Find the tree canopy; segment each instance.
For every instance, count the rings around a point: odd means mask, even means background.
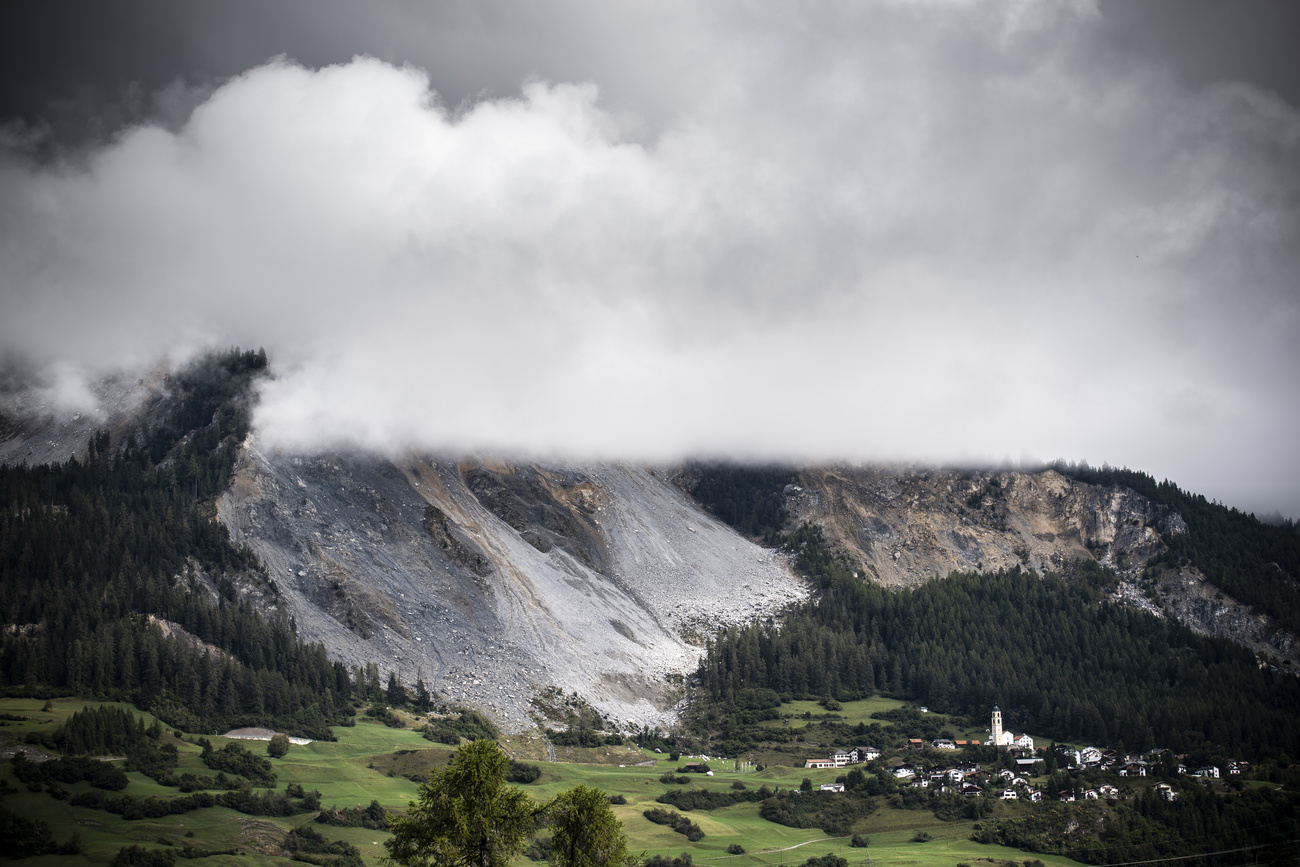
[[[552,828],[551,862],[558,867],[618,867],[629,862],[625,838],[619,821],[613,813],[607,795],[602,791],[581,784],[562,793],[547,810]]]
[[[420,787],[417,801],[410,802],[409,815],[393,820],[393,837],[385,843],[389,863],[411,867],[505,867],[522,851],[533,832],[542,809],[529,795],[506,782],[510,760],[493,741],[481,740],[459,747],[446,770],[432,770],[428,781]]]

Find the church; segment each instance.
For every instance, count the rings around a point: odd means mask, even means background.
[[[1007,748],[1018,748],[1032,751],[1034,747],[1033,739],[1027,734],[1023,734],[1018,737],[1011,732],[1003,730],[1001,710],[996,705],[992,711],[990,743],[996,747]]]

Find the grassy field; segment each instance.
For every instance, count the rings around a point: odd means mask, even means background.
[[[650,823],[641,815],[667,787],[657,777],[678,765],[665,756],[628,749],[592,750],[580,756],[590,762],[540,762],[542,777],[525,789],[543,801],[580,782],[627,798],[627,805],[615,807],[633,851],[674,856],[688,851],[696,862],[736,865],[801,865],[807,858],[836,852],[855,865],[865,862],[868,851],[873,865],[949,865],[985,858],[1025,860],[1028,854],[970,842],[970,822],[943,823],[929,813],[881,809],[854,829],[871,837],[870,850],[850,848],[848,838],[828,839],[821,831],[789,828],[760,819],[756,804],[743,804],[714,811],[689,813],[707,835],[694,844],[667,828]],[[206,849],[239,848],[240,854],[207,857],[193,863],[209,865],[250,865],[283,863],[279,845],[288,829],[311,820],[311,813],[280,820],[247,816],[219,806],[155,820],[126,821],[111,813],[71,805],[46,793],[31,793],[11,778],[9,782],[17,791],[3,797],[5,807],[24,818],[47,821],[60,844],[77,832],[84,846],[81,856],[47,856],[24,860],[27,865],[105,864],[124,846],[193,846]],[[391,728],[361,717],[355,727],[334,729],[339,740],[292,747],[286,756],[273,762],[280,790],[290,783],[321,791],[323,807],[365,806],[372,800],[398,810],[416,796],[418,785],[411,777],[423,778],[431,768],[444,767],[452,750],[431,744],[413,730]],[[832,780],[839,772],[772,766],[760,772],[734,773],[732,763],[714,762],[715,777],[692,775],[691,787],[730,791],[736,779],[748,786],[797,787],[805,775],[817,783]],[[27,732],[37,728],[52,729],[89,702],[67,699],[54,700],[51,711],[43,711],[41,700],[0,699],[0,712],[29,718],[0,726],[0,743],[12,748]],[[328,838],[346,840],[360,849],[367,863],[378,864],[383,854],[384,832],[313,825]],[[180,750],[180,771],[205,772],[193,734],[180,741],[167,734]],[[126,794],[174,796],[179,792],[132,772]],[[522,759],[532,759],[540,740],[532,736],[508,739],[505,746]],[[877,701],[846,704],[853,719],[890,706]],[[933,837],[926,843],[910,842],[919,828]],[[732,856],[725,851],[734,842],[743,846],[747,854]],[[262,742],[242,742],[256,753],[263,754]],[[87,782],[67,786],[74,794],[88,789]],[[0,776],[12,777],[7,765],[0,765]],[[228,741],[208,735],[217,748]],[[1048,865],[1067,861],[1042,858]]]
[[[870,718],[872,713],[894,710],[905,705],[904,701],[878,696],[855,701],[843,702],[839,710],[830,713],[817,701],[805,700],[785,702],[781,705],[779,712],[782,718],[788,718],[791,728],[801,728],[824,719],[831,719],[851,725],[861,723],[870,724],[879,724],[883,727],[890,727],[894,723]],[[762,725],[766,727],[780,727],[784,725],[784,719],[763,721]],[[807,713],[811,718],[804,718]]]

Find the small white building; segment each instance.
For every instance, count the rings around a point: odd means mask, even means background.
[[[863,763],[873,761],[880,758],[881,752],[878,748],[869,746],[858,746],[853,749],[854,759],[855,763]]]

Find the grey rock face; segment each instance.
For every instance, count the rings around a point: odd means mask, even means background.
[[[418,672],[432,688],[451,700],[480,706],[509,728],[527,727],[530,697],[549,686],[577,692],[607,716],[627,726],[664,725],[674,720],[682,675],[695,669],[704,637],[720,626],[775,614],[808,592],[774,553],[754,546],[697,509],[671,482],[666,471],[627,466],[547,467],[409,456],[397,460],[361,455],[300,456],[262,453],[253,438],[245,447],[231,488],[218,504],[219,517],[266,565],[303,637],[324,642],[332,656],[358,666],[371,662],[413,684]]]

